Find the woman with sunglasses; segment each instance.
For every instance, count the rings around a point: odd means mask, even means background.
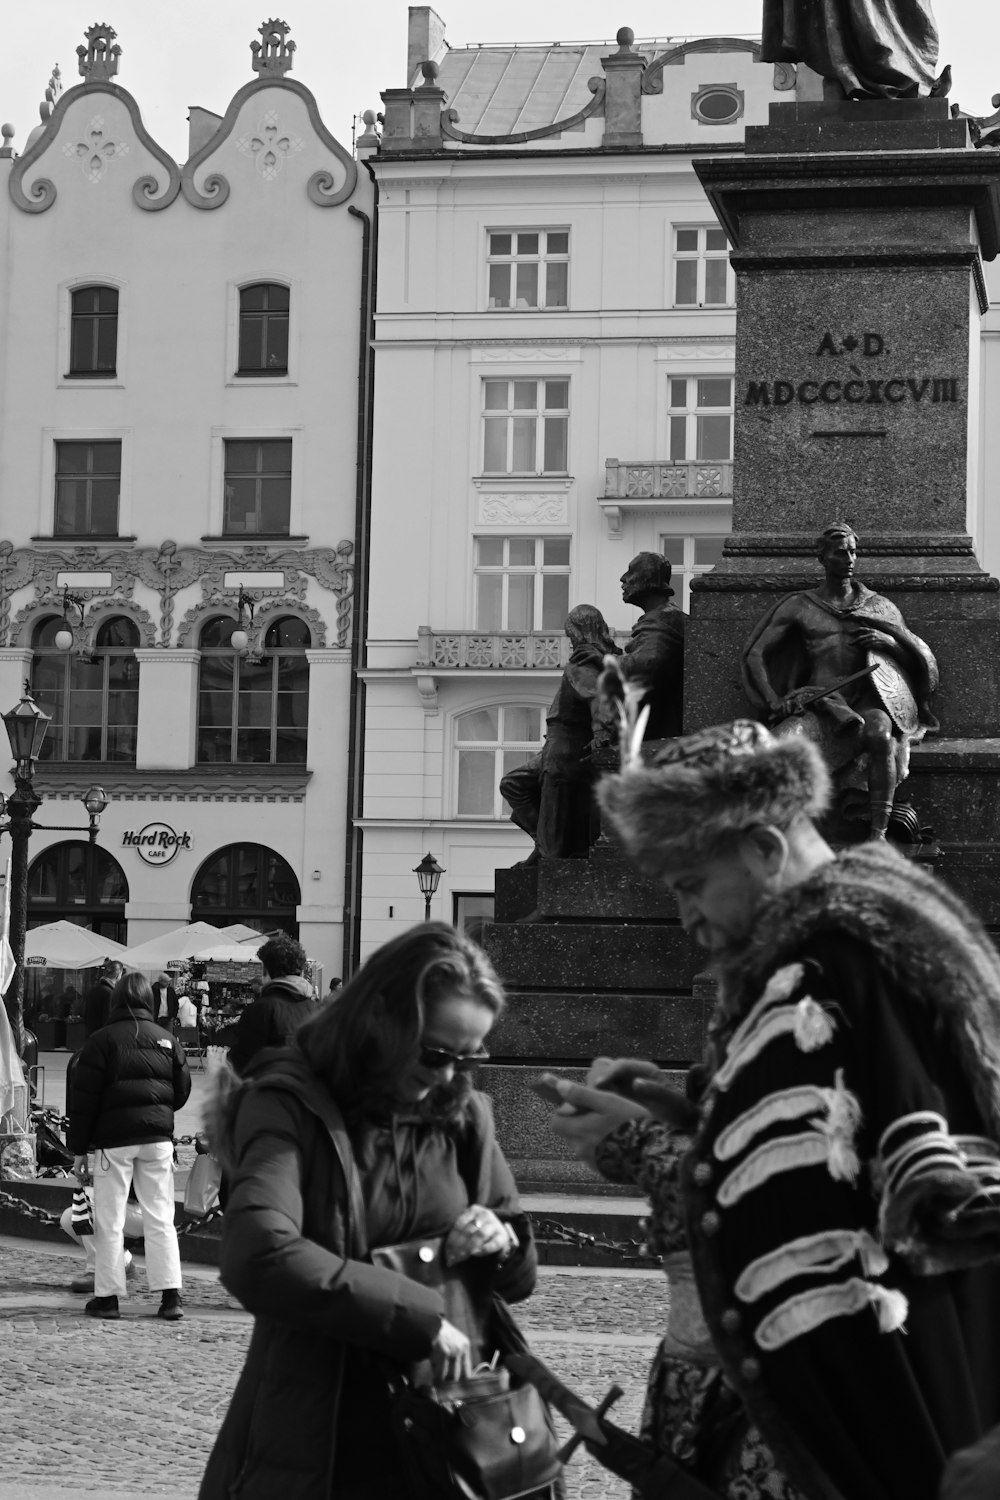
[[[484,953],[446,924],[427,922],[377,950],[350,982],[299,1030],[292,1046],[259,1053],[249,1071],[214,1106],[213,1148],[223,1161],[229,1183],[221,1259],[222,1282],[256,1316],[251,1348],[202,1482],[199,1500],[299,1500],[409,1500],[410,1489],[391,1429],[388,1384],[392,1373],[424,1368],[438,1381],[465,1377],[479,1356],[474,1328],[461,1329],[446,1316],[443,1291],[391,1267],[400,1263],[392,1248],[423,1238],[439,1247],[439,1261],[479,1288],[516,1302],[532,1293],[538,1266],[528,1222],[520,1211],[515,1182],[498,1146],[487,1099],[473,1089],[469,1071],[488,1056],[484,1042],[505,1003],[501,986]]]

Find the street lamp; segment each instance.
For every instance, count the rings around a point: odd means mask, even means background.
[[[84,607],[82,599],[78,596],[70,592],[68,586],[64,586],[63,595],[63,616],[62,623],[54,638],[54,644],[60,651],[67,652],[74,646],[74,630],[69,612],[70,608],[75,608],[79,615],[79,623],[83,625]]]
[[[249,633],[244,627],[244,611],[247,611],[249,627],[253,628],[255,598],[246,592],[242,584],[240,584],[238,600],[238,620],[237,627],[231,634],[230,643],[233,649],[239,654],[244,654],[248,651],[249,643]]]
[[[83,832],[76,825],[40,825],[33,820],[41,803],[33,784],[33,773],[51,717],[41,709],[32,696],[29,683],[25,680],[23,696],[15,706],[2,716],[15,764],[13,770],[15,789],[10,798],[0,798],[0,815],[7,814],[7,823],[0,823],[0,834],[7,831],[11,838],[10,908],[9,941],[14,962],[14,973],[4,998],[18,1054],[23,1054],[24,953],[27,924],[28,850],[31,833],[36,830]],[[100,816],[109,803],[103,788],[93,784],[81,798],[89,817],[88,837],[92,844],[97,838]]]
[[[438,888],[441,876],[446,872],[431,854],[427,852],[414,871],[417,876],[419,886],[425,902],[425,921],[430,921],[431,900]]]

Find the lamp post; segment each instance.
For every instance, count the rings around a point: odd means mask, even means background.
[[[441,876],[446,872],[431,854],[427,852],[414,871],[417,876],[419,886],[425,902],[425,921],[430,921],[431,900],[438,888]]]
[[[33,818],[42,803],[33,785],[34,770],[51,717],[40,708],[32,697],[29,683],[25,680],[23,696],[16,706],[2,715],[15,763],[13,770],[15,790],[9,799],[0,798],[0,817],[6,812],[8,821],[0,824],[0,833],[8,832],[11,838],[10,915],[8,938],[14,963],[14,973],[4,999],[18,1054],[23,1054],[24,954],[27,927],[28,849],[31,833],[37,829],[80,832],[74,825],[38,825]],[[81,799],[89,815],[88,835],[91,843],[96,840],[100,816],[109,802],[102,787],[90,787]]]

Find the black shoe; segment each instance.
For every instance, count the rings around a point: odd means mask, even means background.
[[[161,1297],[161,1303],[156,1316],[166,1320],[176,1321],[183,1317],[181,1293],[175,1289],[163,1290]]]
[[[103,1297],[95,1296],[85,1304],[84,1312],[91,1316],[107,1320],[116,1320],[120,1318],[118,1299],[116,1295]]]

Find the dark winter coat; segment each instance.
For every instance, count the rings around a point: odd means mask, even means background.
[[[236,1037],[229,1053],[229,1060],[239,1074],[245,1073],[256,1054],[265,1048],[283,1047],[289,1045],[299,1027],[315,1013],[318,1003],[309,982],[298,974],[268,980],[260,994],[243,1012],[237,1025]]]
[[[108,978],[102,977],[88,991],[84,999],[83,1015],[84,1025],[84,1036],[88,1038],[108,1023],[112,1002],[113,985]]]
[[[142,1144],[173,1139],[174,1112],[185,1104],[191,1090],[191,1079],[182,1047],[171,1034],[153,1021],[150,1010],[136,1002],[114,1008],[108,1024],[88,1039],[76,1058],[70,1089],[67,1147],[79,1156],[91,1148]]]
[[[266,1053],[237,1091],[212,1139],[232,1182],[224,1223],[221,1264],[222,1282],[256,1317],[247,1359],[202,1482],[199,1500],[334,1500],[333,1474],[344,1363],[362,1351],[400,1365],[427,1357],[444,1312],[440,1292],[364,1260],[366,1231],[352,1215],[345,1171],[354,1155],[335,1102],[296,1048]],[[473,1093],[466,1132],[477,1179],[468,1184],[469,1197],[516,1221],[521,1247],[496,1272],[495,1288],[511,1301],[527,1296],[533,1287],[537,1265],[529,1228],[519,1215],[515,1185],[497,1145],[487,1100]],[[351,1431],[356,1443],[376,1445],[388,1435]]]

